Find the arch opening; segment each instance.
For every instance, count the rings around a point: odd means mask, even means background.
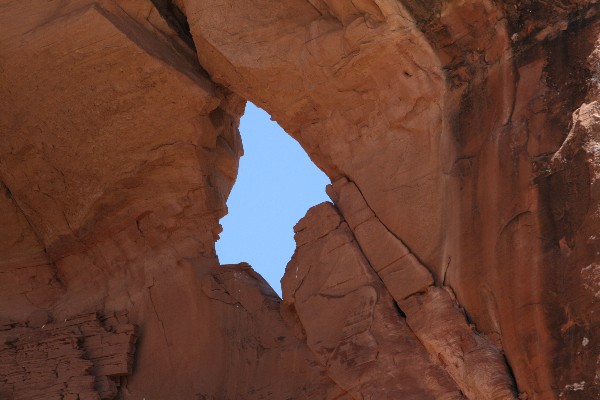
[[[221,264],[232,264],[247,261],[274,289],[281,297],[281,287],[280,280],[295,249],[293,227],[309,208],[328,199],[324,189],[330,180],[310,159],[302,147],[275,122],[271,120],[268,113],[248,102],[239,128],[244,148],[244,155],[240,160],[238,176],[227,202],[229,212],[221,221],[223,230],[216,244],[216,250]]]

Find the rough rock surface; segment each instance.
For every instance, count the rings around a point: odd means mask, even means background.
[[[328,187],[330,194],[347,220],[361,249],[369,263],[379,276],[405,316],[407,324],[414,334],[431,355],[431,359],[440,363],[454,380],[456,384],[468,398],[485,399],[512,399],[514,390],[512,380],[503,358],[498,349],[471,329],[468,325],[465,317],[454,302],[449,293],[441,288],[433,287],[433,280],[430,273],[406,247],[402,242],[386,229],[370,209],[355,185],[343,178]]]
[[[282,283],[284,306],[293,307],[305,331],[307,345],[323,365],[329,377],[354,398],[406,398],[459,399],[463,397],[444,369],[436,365],[402,318],[387,290],[360,250],[348,226],[329,202],[312,208],[295,227],[298,248],[287,268]]]
[[[241,399],[356,399],[360,398],[586,400],[600,398],[600,189],[600,5],[597,0],[351,0],[259,0],[234,2],[226,0],[1,0],[0,5],[0,344],[0,398]],[[283,277],[283,301],[248,265],[220,266],[214,247],[243,150],[237,126],[247,99],[266,109],[330,177],[330,202],[311,209],[296,227],[297,250]]]
[[[113,399],[117,396],[121,378],[131,373],[134,357],[136,337],[134,326],[126,323],[127,317],[126,313],[120,313],[114,316],[100,320],[96,314],[82,315],[56,323],[49,323],[44,312],[30,319],[30,326],[27,327],[17,323],[0,326],[0,375],[4,378],[0,391],[1,398],[30,399]]]

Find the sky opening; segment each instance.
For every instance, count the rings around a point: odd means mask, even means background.
[[[229,212],[221,221],[224,230],[216,244],[216,250],[221,264],[235,264],[241,262],[247,262],[264,277],[281,297],[280,280],[295,249],[293,227],[311,206],[329,200],[324,190],[329,181],[325,174],[314,165],[300,145],[283,130],[265,111],[248,102],[245,113],[241,119],[240,128],[244,149],[244,155],[240,161],[238,177],[227,203]]]

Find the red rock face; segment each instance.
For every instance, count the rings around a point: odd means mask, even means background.
[[[62,2],[9,1],[0,6],[0,396],[4,398],[243,399],[594,399],[600,396],[599,294],[600,290],[600,224],[598,220],[600,147],[600,5],[595,1],[427,1],[357,0],[223,1],[74,0]],[[313,207],[295,228],[297,248],[283,279],[283,301],[248,265],[220,266],[214,247],[242,151],[237,125],[247,99],[266,109],[333,180],[328,192],[333,202]]]
[[[46,314],[40,312],[40,319],[30,318],[28,328],[16,323],[1,326],[0,337],[3,345],[0,349],[0,373],[4,378],[1,395],[5,398],[33,399],[38,398],[57,398],[74,399],[81,398],[98,399],[115,398],[121,383],[121,377],[129,375],[132,371],[136,338],[135,329],[131,324],[127,324],[127,314],[123,313],[99,320],[96,314],[81,315],[55,323],[48,323]]]

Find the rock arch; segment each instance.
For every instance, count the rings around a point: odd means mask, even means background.
[[[61,3],[7,2],[0,11],[0,83],[3,142],[0,146],[1,213],[6,229],[0,245],[2,357],[12,369],[30,373],[15,355],[27,347],[39,375],[29,384],[0,368],[0,395],[31,396],[51,379],[57,391],[46,396],[194,398],[341,398],[403,396],[482,399],[516,398],[513,384],[530,399],[591,398],[598,395],[597,292],[597,98],[598,6],[595,1],[544,2],[333,0],[250,1],[235,5],[221,0],[157,2],[80,0]],[[246,98],[265,108],[333,180],[329,193],[335,203],[314,207],[296,227],[297,250],[284,279],[284,303],[247,265],[217,267],[213,244],[226,199],[236,175],[239,146],[238,122]],[[58,353],[78,369],[55,375],[56,366],[42,363],[48,342],[70,330],[75,351]],[[93,354],[97,340],[114,341],[110,353],[116,367],[108,370]],[[29,348],[24,338],[35,333],[44,340]],[[132,342],[140,336],[132,370]]]

